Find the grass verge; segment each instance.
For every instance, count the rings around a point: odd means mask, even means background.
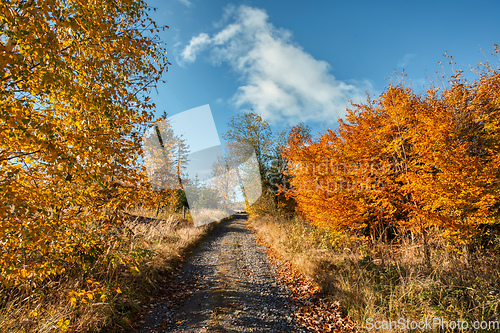
[[[104,250],[85,270],[73,269],[69,263],[65,272],[37,285],[26,285],[8,289],[0,289],[0,332],[86,332],[91,331],[122,332],[130,328],[134,319],[143,310],[142,304],[158,291],[173,270],[179,268],[191,252],[218,226],[219,221],[198,227],[194,227],[192,221],[184,219],[178,214],[161,214],[157,219],[154,211],[134,211],[130,219],[122,226],[111,231],[120,235],[110,239]]]
[[[251,216],[250,223],[260,237],[270,244],[298,270],[310,278],[320,287],[324,297],[338,300],[344,309],[356,322],[359,330],[369,330],[377,322],[381,325],[392,322],[394,327],[387,327],[384,332],[422,331],[410,327],[414,322],[440,320],[432,323],[432,331],[452,331],[452,322],[467,322],[470,329],[475,321],[483,321],[500,312],[500,243],[496,240],[487,246],[471,251],[466,249],[458,251],[438,238],[433,238],[430,245],[431,255],[431,267],[423,263],[423,248],[409,237],[401,237],[397,243],[387,243],[381,241],[342,239],[333,235],[327,231],[313,227],[298,217],[288,219],[272,216]],[[498,323],[489,323],[489,328],[495,327]],[[405,327],[401,326],[400,318],[403,318]]]

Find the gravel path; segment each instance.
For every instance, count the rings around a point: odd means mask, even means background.
[[[309,332],[292,319],[293,303],[287,289],[276,282],[274,269],[270,264],[263,247],[257,243],[255,237],[244,225],[246,216],[240,215],[233,220],[222,224],[207,240],[189,261],[176,282],[183,295],[189,295],[181,301],[172,300],[164,302],[152,309],[142,320],[143,326],[135,332],[260,332],[266,331],[275,332]]]

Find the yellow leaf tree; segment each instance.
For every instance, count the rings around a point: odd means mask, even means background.
[[[88,266],[103,250],[101,244],[108,238],[105,226],[110,223],[118,223],[124,218],[122,209],[138,196],[145,181],[138,159],[143,125],[152,120],[153,104],[149,103],[147,94],[160,78],[168,63],[164,50],[157,37],[159,29],[149,17],[146,2],[139,0],[98,0],[94,1],[72,0],[7,0],[0,3],[1,22],[0,37],[0,244],[0,279],[7,286],[19,284],[27,277],[38,279],[63,272],[70,265]]]

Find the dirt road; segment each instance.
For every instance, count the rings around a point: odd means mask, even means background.
[[[293,319],[293,302],[287,289],[276,282],[274,268],[269,262],[263,247],[256,242],[256,237],[244,226],[246,215],[238,215],[234,220],[226,222],[217,229],[191,258],[185,268],[177,278],[175,284],[179,289],[177,296],[161,303],[148,312],[141,321],[142,327],[135,332],[260,332],[264,331],[277,332],[309,332]]]

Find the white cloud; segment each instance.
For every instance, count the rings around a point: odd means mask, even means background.
[[[289,31],[277,28],[269,23],[267,13],[263,10],[246,6],[240,6],[232,11],[233,21],[211,37],[204,33],[192,38],[181,54],[180,63],[184,64],[195,61],[198,54],[208,47],[211,61],[215,64],[227,63],[239,77],[242,84],[233,96],[232,102],[238,107],[250,106],[268,120],[274,122],[286,120],[293,123],[301,121],[322,121],[333,122],[344,115],[349,100],[357,101],[364,100],[364,88],[336,79],[330,72],[331,68],[327,62],[316,59],[292,41],[292,35]]]
[[[181,59],[180,63],[187,63],[194,62],[196,59],[197,53],[204,49],[207,45],[211,43],[210,37],[206,33],[202,33],[197,36],[192,38],[190,42],[184,49],[181,54]]]
[[[398,62],[398,67],[404,67],[408,65],[412,59],[416,57],[416,54],[410,53],[409,54],[405,54],[402,59]]]

